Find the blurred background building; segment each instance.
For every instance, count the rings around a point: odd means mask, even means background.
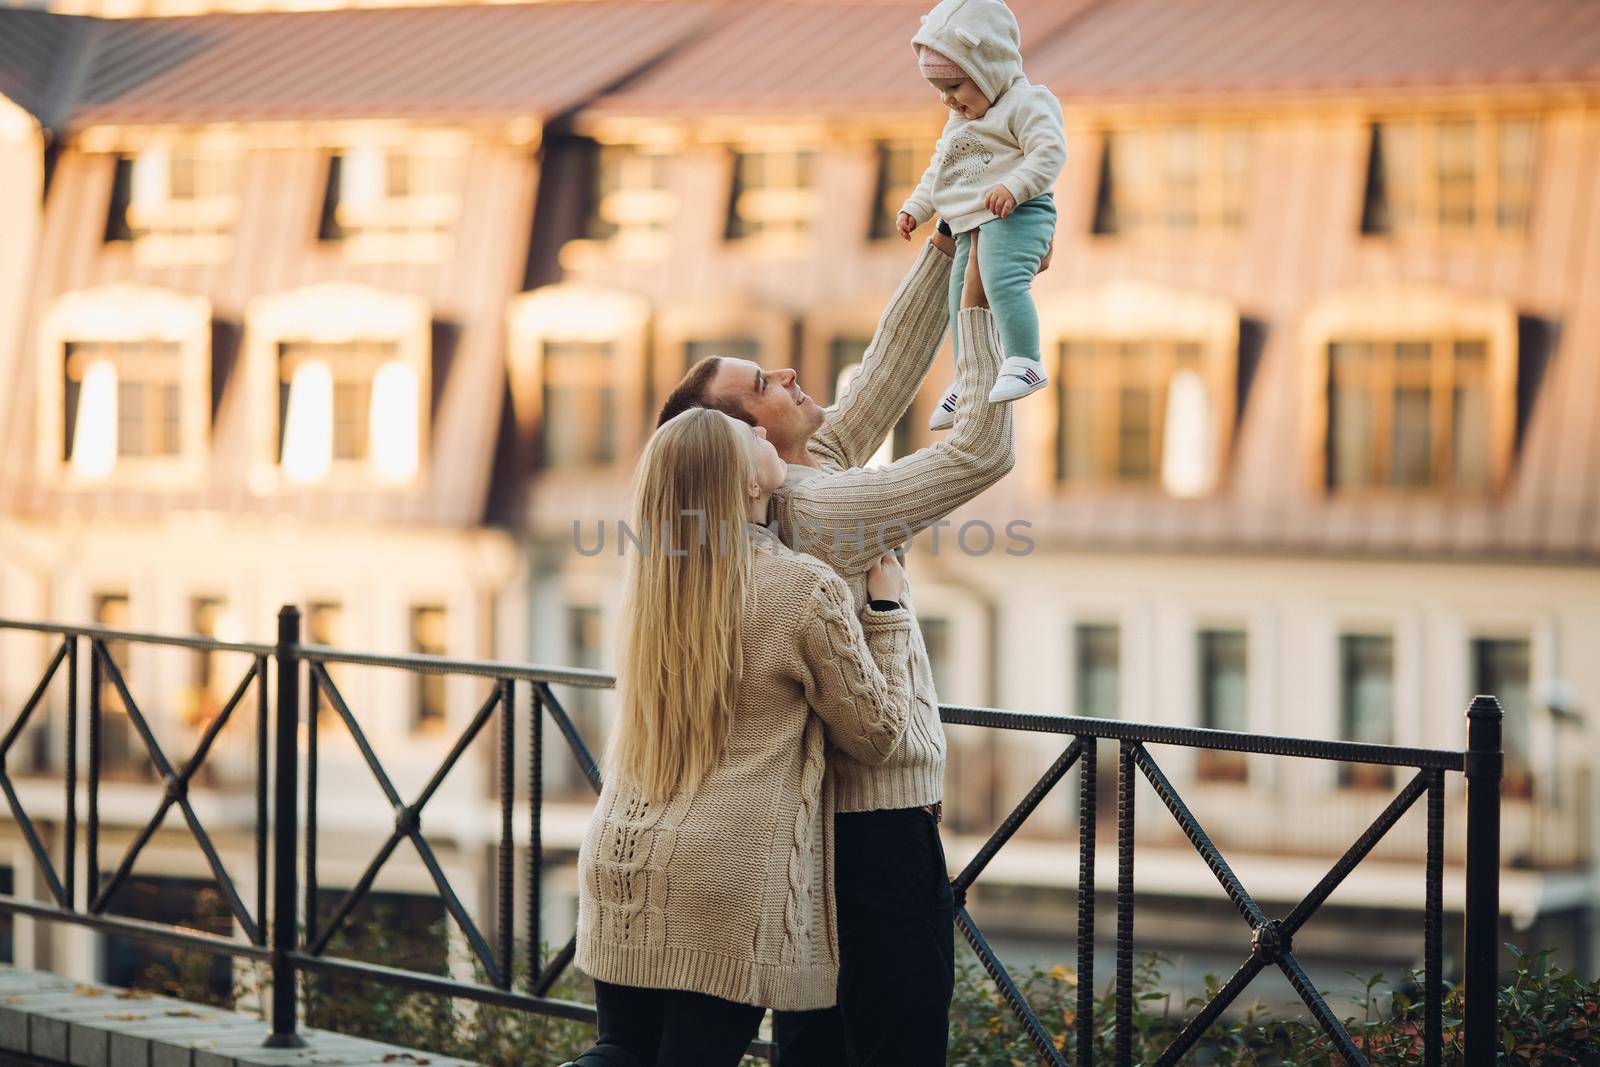
[[[0,612],[3,616],[267,640],[278,604],[299,603],[316,643],[606,668],[620,608],[617,541],[633,461],[662,398],[688,365],[710,353],[792,368],[820,400],[848,378],[913,251],[893,233],[893,214],[925,164],[943,118],[907,47],[923,3],[640,0],[296,11],[297,3],[75,0],[47,11],[0,9]],[[1495,692],[1506,707],[1505,937],[1600,970],[1596,704],[1600,694],[1600,171],[1600,9],[1585,0],[1016,0],[1029,76],[1062,98],[1070,138],[1053,267],[1035,285],[1052,387],[1017,407],[1020,458],[1013,476],[912,551],[921,622],[944,701],[1240,730],[1460,748],[1471,694]],[[1399,788],[1387,770],[1289,767],[1269,757],[1170,753],[1162,761],[1254,895],[1272,910],[1296,903]],[[1417,810],[1340,889],[1296,944],[1325,980],[1419,962],[1424,824]],[[1012,957],[1068,962],[1077,879],[1070,782],[991,865],[971,908]],[[1167,814],[1151,802],[1139,810],[1139,943],[1179,959],[1178,982],[1232,966],[1247,948],[1226,900]],[[482,699],[473,686],[347,666],[338,677],[356,714],[400,782],[422,783]],[[952,865],[963,861],[1059,751],[1049,739],[952,728],[945,829]],[[388,808],[333,720],[322,727],[321,883],[348,887],[391,826]],[[185,753],[244,671],[224,656],[139,648],[125,655],[130,684],[171,750]],[[487,754],[453,774],[428,832],[470,906],[490,900],[495,816]],[[157,837],[118,908],[169,920],[195,911],[210,876],[180,827]],[[249,720],[196,794],[240,878],[253,872]],[[151,959],[148,949],[18,921],[15,959],[124,982]],[[107,739],[107,851],[131,837],[161,796],[138,738],[124,725]],[[28,811],[59,820],[60,707],[10,757]],[[575,763],[550,759],[545,847],[571,860],[590,807]],[[386,904],[422,921],[444,913],[421,866],[392,863],[380,881]],[[0,699],[19,707],[44,668],[41,642],[0,640]],[[948,347],[880,461],[931,442],[924,422],[950,374]],[[571,866],[548,875],[545,923],[558,941],[576,916]],[[27,848],[11,823],[0,826],[0,887],[37,883]],[[591,746],[606,736],[608,694],[563,693]],[[1449,861],[1461,860],[1459,797],[1451,794]],[[1114,886],[1115,855],[1102,848],[1097,885]],[[1027,554],[1004,531],[1026,521]]]

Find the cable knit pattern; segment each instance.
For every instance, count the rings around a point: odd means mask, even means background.
[[[814,437],[809,451],[819,466],[790,465],[785,483],[773,497],[772,510],[782,541],[824,561],[846,579],[857,606],[866,604],[865,574],[883,550],[895,548],[983,492],[1012,469],[1015,453],[1011,405],[986,402],[1000,365],[1001,344],[990,311],[972,307],[959,312],[958,406],[955,427],[948,438],[880,468],[855,467],[839,442],[857,435],[831,431],[828,421]],[[930,804],[941,800],[946,748],[930,664],[919,630],[911,634],[912,675],[907,728],[901,746],[881,766],[862,761],[846,749],[828,753],[840,812],[898,809]],[[908,387],[913,393],[941,339],[947,312],[929,307],[914,330],[894,306],[884,319],[907,327],[901,344],[874,343],[857,382],[881,383],[889,409],[899,405]],[[896,296],[896,302],[920,308],[938,274],[926,269],[927,252]],[[849,396],[853,406],[872,407],[873,395]],[[901,601],[915,611],[908,591]]]
[[[897,748],[906,725],[913,632],[909,611],[856,613],[847,584],[821,562],[766,539],[757,542],[743,635],[744,667],[725,753],[697,791],[652,804],[616,775],[609,775],[580,851],[577,962],[591,976],[618,984],[688,990],[787,1011],[829,1007],[835,1002],[838,950],[834,913],[831,844],[834,796],[823,784],[828,745],[863,763],[879,763]]]

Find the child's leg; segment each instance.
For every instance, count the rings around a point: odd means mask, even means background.
[[[1019,357],[1037,362],[1040,358],[1038,316],[1031,297],[1031,284],[1050,245],[1056,223],[1056,211],[1052,197],[1046,195],[1022,204],[1007,218],[993,220],[984,224],[978,254],[986,294],[1002,340],[1006,357]]]
[[[948,289],[949,323],[953,354],[959,357],[958,340],[958,319],[967,265],[972,245],[971,231],[955,234],[955,246],[954,261]]]

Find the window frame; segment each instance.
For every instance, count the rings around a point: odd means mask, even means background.
[[[811,140],[788,139],[767,141],[739,141],[728,145],[727,175],[728,191],[722,240],[729,249],[754,250],[787,256],[802,255],[810,250],[818,236],[823,204],[820,175],[828,155],[825,145]],[[767,156],[769,169],[774,159],[783,165],[785,176],[793,178],[793,184],[773,185],[769,175],[758,185],[746,189],[740,177],[741,162],[744,157]],[[796,229],[773,231],[771,220],[763,220],[757,232],[738,232],[745,222],[747,212],[759,218],[762,211],[741,207],[746,198],[752,198],[757,204],[767,201],[780,205],[793,200],[796,206],[789,211],[772,211],[780,223],[796,222]],[[799,183],[802,156],[810,156],[811,185]]]
[[[212,304],[205,298],[147,286],[113,285],[67,292],[56,299],[41,321],[36,352],[39,413],[36,432],[37,471],[42,481],[77,489],[108,485],[176,488],[195,483],[203,474],[209,457],[211,425],[211,376]],[[179,448],[176,455],[115,455],[111,470],[102,475],[83,472],[65,457],[63,445],[73,428],[66,425],[65,363],[68,344],[122,344],[144,342],[175,344],[178,350]]]
[[[681,207],[677,184],[680,156],[678,144],[643,141],[606,140],[598,142],[588,192],[590,199],[582,234],[577,240],[604,250],[606,257],[630,261],[656,261],[666,258],[672,246],[674,223]],[[618,189],[608,194],[603,189],[603,176],[607,154],[625,154],[623,177]],[[660,185],[631,186],[625,179],[634,171],[645,169],[646,159],[653,165],[665,167],[666,172]],[[620,201],[645,218],[642,226],[627,219],[606,219],[607,201]],[[597,235],[592,228],[597,220],[608,222],[615,229],[611,234]]]
[[[350,263],[440,263],[452,256],[464,211],[472,143],[461,130],[404,126],[362,129],[327,147],[316,244],[336,251],[341,258]],[[385,190],[366,205],[345,205],[342,200],[345,160],[360,153],[375,153],[386,186],[392,161],[398,156],[414,163],[423,159],[444,170],[436,190],[396,196]],[[342,211],[353,217],[349,220],[340,217]],[[335,172],[340,180],[335,189]]]
[[[1302,414],[1305,479],[1308,488],[1319,498],[1345,500],[1378,499],[1428,499],[1493,500],[1507,489],[1512,468],[1517,414],[1517,314],[1509,301],[1420,287],[1348,290],[1319,300],[1305,315],[1300,330],[1304,369]],[[1488,474],[1484,491],[1463,491],[1441,486],[1410,488],[1371,486],[1340,489],[1329,485],[1330,343],[1342,339],[1391,342],[1413,340],[1445,341],[1482,339],[1486,346],[1486,371],[1490,425],[1488,431]]]
[[[1356,232],[1361,240],[1383,243],[1481,244],[1516,244],[1528,239],[1537,220],[1538,189],[1542,158],[1546,155],[1547,123],[1541,111],[1524,108],[1469,107],[1412,112],[1392,110],[1374,112],[1366,117],[1367,140],[1360,212]],[[1397,226],[1394,221],[1395,200],[1385,180],[1385,208],[1390,217],[1385,229],[1375,229],[1369,221],[1369,208],[1374,194],[1375,158],[1381,127],[1411,127],[1415,138],[1413,165],[1416,171],[1415,220]],[[1439,217],[1439,130],[1448,123],[1471,122],[1476,130],[1474,153],[1475,186],[1473,200],[1475,220],[1467,226],[1442,224]],[[1524,219],[1519,226],[1506,227],[1498,224],[1503,173],[1501,167],[1502,124],[1528,123],[1532,128]],[[1482,136],[1485,129],[1493,129],[1493,136]]]
[[[335,281],[263,296],[252,301],[247,310],[243,352],[250,384],[253,449],[252,488],[264,493],[339,490],[413,490],[424,484],[429,474],[432,389],[431,375],[432,313],[426,298]],[[396,361],[411,371],[416,383],[417,422],[415,467],[407,479],[390,479],[381,476],[373,451],[363,460],[343,460],[332,454],[323,477],[306,483],[294,480],[283,469],[280,443],[283,439],[279,399],[281,345],[299,343],[338,345],[365,342],[395,345]]]
[[[612,344],[615,355],[614,371],[617,414],[613,464],[603,469],[618,471],[630,464],[649,433],[645,420],[630,418],[628,413],[646,409],[646,341],[650,319],[650,304],[642,297],[620,290],[574,283],[559,283],[513,297],[507,308],[507,359],[513,407],[520,438],[531,446],[539,440],[543,419],[546,344],[567,342]],[[540,479],[591,480],[597,468],[563,470],[540,467]]]
[[[1237,308],[1225,299],[1208,294],[1135,281],[1120,281],[1068,293],[1040,305],[1041,337],[1050,375],[1048,416],[1024,423],[1020,429],[1028,435],[1027,450],[1034,455],[1057,456],[1064,425],[1061,413],[1067,379],[1061,343],[1087,340],[1106,343],[1162,341],[1199,344],[1201,373],[1210,402],[1211,475],[1209,485],[1194,496],[1203,499],[1224,489],[1233,449],[1241,317]],[[1156,473],[1149,485],[1099,478],[1082,481],[1062,480],[1055,461],[1030,466],[1035,491],[1046,497],[1128,495],[1170,497],[1161,471],[1163,456],[1156,455]]]
[[[229,130],[204,130],[181,133],[131,134],[132,140],[94,144],[90,151],[108,156],[112,174],[112,199],[107,205],[104,250],[126,249],[136,263],[153,266],[217,265],[229,262],[235,253],[235,237],[243,206],[242,190],[248,161],[246,140]],[[203,197],[175,199],[171,195],[171,159],[179,153],[189,153],[208,164],[232,170],[219,184],[220,190]],[[130,215],[137,207],[133,188],[139,157],[154,158],[157,153],[166,154],[169,179],[165,196],[149,206],[152,223],[141,232],[135,229]],[[129,236],[112,233],[119,217]],[[128,169],[124,187],[120,176],[124,166]]]
[[[1121,116],[1096,123],[1089,132],[1096,150],[1090,195],[1089,237],[1094,241],[1163,244],[1193,242],[1239,241],[1248,237],[1253,223],[1251,208],[1258,198],[1253,195],[1259,172],[1255,162],[1259,150],[1257,124],[1247,119],[1226,119],[1176,114],[1129,121]],[[1154,137],[1182,130],[1192,130],[1198,138],[1194,227],[1178,228],[1169,224],[1129,226],[1118,219],[1115,229],[1105,229],[1102,216],[1107,209],[1116,217],[1117,166],[1112,157],[1117,139]],[[1225,137],[1238,134],[1244,146],[1244,164],[1236,193],[1230,193]],[[1229,225],[1227,206],[1237,200],[1238,223]],[[1164,191],[1166,174],[1147,185],[1153,190]]]

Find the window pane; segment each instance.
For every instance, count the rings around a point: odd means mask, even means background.
[[[1201,690],[1202,727],[1209,729],[1241,731],[1248,729],[1247,698],[1247,637],[1243,631],[1205,631],[1200,634]]]
[[[1430,389],[1402,388],[1395,390],[1394,397],[1390,485],[1407,488],[1424,487],[1433,484],[1431,457],[1430,410]]]
[[[1392,744],[1394,714],[1393,639],[1386,635],[1346,635],[1340,638],[1341,672],[1341,733],[1345,740],[1365,743]],[[1363,764],[1342,764],[1340,770],[1346,785],[1369,786],[1388,785],[1392,777],[1389,768]]]
[[[1437,178],[1438,220],[1441,227],[1470,228],[1476,220],[1477,170],[1477,126],[1472,120],[1452,120],[1440,124],[1437,133],[1438,173]]]
[[[1529,216],[1533,192],[1537,127],[1532,120],[1503,120],[1499,125],[1499,181],[1496,208],[1496,223],[1503,230],[1519,230],[1525,228]]]
[[[546,469],[576,469],[608,465],[616,459],[616,391],[612,382],[614,345],[604,342],[553,342],[545,344],[541,454]]]
[[[1372,484],[1371,405],[1369,393],[1365,389],[1336,387],[1331,392],[1329,427],[1329,483],[1331,488],[1356,488]]]
[[[1455,488],[1472,491],[1483,491],[1489,487],[1489,409],[1487,391],[1481,388],[1456,388],[1453,397],[1452,422],[1452,456]]]
[[[414,675],[413,710],[413,727],[420,730],[436,728],[444,724],[447,714],[447,675],[418,673]],[[442,656],[447,654],[447,615],[444,607],[431,606],[413,606],[410,610],[410,651],[419,654]]]
[[[1082,482],[1095,480],[1099,469],[1094,445],[1096,434],[1094,392],[1087,388],[1068,386],[1061,389],[1061,418],[1060,455],[1058,459],[1058,473],[1063,480]]]
[[[1493,695],[1498,699],[1504,712],[1503,745],[1506,755],[1505,788],[1512,795],[1526,796],[1529,791],[1531,690],[1531,652],[1529,640],[1521,638],[1479,638],[1472,641],[1473,693]]]
[[[1154,447],[1152,437],[1154,427],[1151,415],[1152,390],[1144,388],[1123,388],[1119,394],[1118,410],[1119,414],[1117,472],[1119,480],[1130,482],[1149,482],[1154,476]]]
[[[1116,625],[1077,625],[1075,632],[1076,694],[1076,713],[1082,716],[1101,718],[1117,718],[1120,710],[1120,631]]]
[[[1243,732],[1248,729],[1247,637],[1243,631],[1202,631],[1199,635],[1199,672],[1201,724],[1203,728]],[[1243,753],[1201,749],[1198,753],[1198,770],[1203,780],[1244,781],[1247,775]]]

